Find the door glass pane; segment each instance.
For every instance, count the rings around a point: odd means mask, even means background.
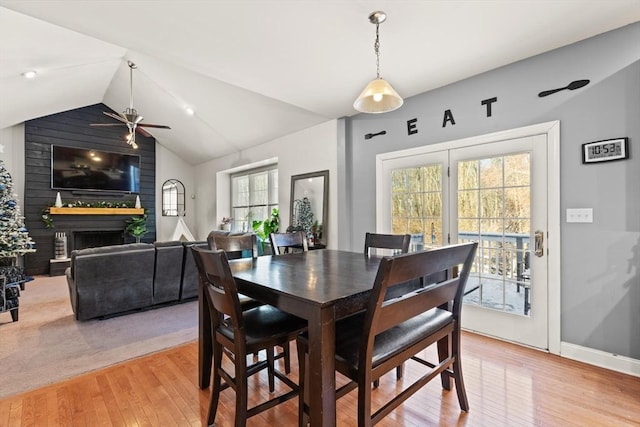
[[[478,171],[479,165],[477,161],[466,161],[458,163],[458,190],[469,189],[474,189],[479,188],[479,173]]]
[[[458,242],[478,241],[478,249],[473,270],[468,280],[464,302],[496,310],[529,316],[529,298],[530,276],[528,272],[531,209],[530,202],[530,153],[520,153],[511,155],[459,162],[457,167],[458,175]]]
[[[470,190],[458,190],[458,214],[459,218],[477,218],[478,216],[479,190],[475,189]]]
[[[392,194],[391,199],[392,207],[391,211],[392,229],[392,234],[412,234],[410,251],[423,250],[426,245],[438,246],[443,244],[442,217],[443,213],[442,198],[442,174],[443,170],[441,164],[430,165],[392,170],[391,175],[391,184]]]

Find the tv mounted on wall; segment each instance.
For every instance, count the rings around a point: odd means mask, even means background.
[[[140,156],[127,154],[80,148],[52,145],[51,167],[51,188],[59,190],[77,190],[110,191],[132,193],[138,193],[140,188]]]

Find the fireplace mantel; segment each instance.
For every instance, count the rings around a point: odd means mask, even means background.
[[[49,207],[49,214],[54,215],[140,215],[144,214],[144,208],[97,208],[75,207]]]

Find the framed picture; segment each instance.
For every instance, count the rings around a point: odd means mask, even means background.
[[[628,146],[628,138],[617,138],[586,143],[582,145],[582,163],[597,163],[601,162],[626,159],[629,157]]]

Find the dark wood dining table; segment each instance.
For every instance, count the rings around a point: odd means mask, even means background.
[[[335,377],[335,321],[364,309],[368,301],[381,258],[352,252],[325,249],[279,256],[265,256],[254,259],[249,258],[229,261],[240,293],[274,306],[308,320],[309,350],[309,398],[311,426],[336,426]],[[199,380],[201,388],[209,386],[211,370],[211,333],[208,309],[200,297],[199,310],[200,314],[199,337],[200,341]]]

